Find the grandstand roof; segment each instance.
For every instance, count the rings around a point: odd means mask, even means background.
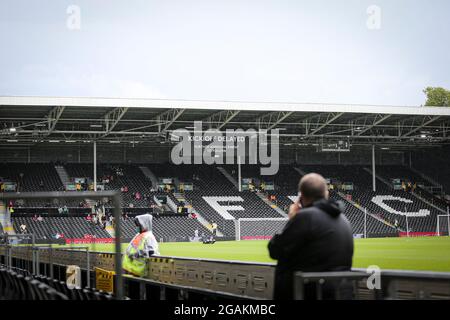
[[[78,143],[95,140],[101,143],[117,142],[169,143],[169,132],[179,128],[192,129],[194,120],[202,120],[205,128],[232,129],[280,129],[281,142],[287,145],[293,144],[305,145],[322,141],[333,141],[337,139],[348,139],[352,145],[365,145],[374,144],[396,146],[436,146],[450,143],[450,108],[438,107],[356,105],[305,103],[184,100],[100,98],[48,97],[5,97],[0,97],[0,143],[11,145],[33,145],[58,141]]]

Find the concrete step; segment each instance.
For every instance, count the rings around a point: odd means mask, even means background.
[[[139,166],[140,169],[146,177],[150,180],[152,184],[152,188],[156,190],[157,190],[158,186],[158,180],[156,176],[154,174],[148,167],[144,166]]]
[[[5,202],[1,201],[0,202],[0,223],[2,227],[4,233],[11,234],[9,235],[14,235],[15,231],[11,220],[11,215],[9,211]]]
[[[395,231],[395,227],[391,224],[377,216],[373,214],[366,208],[362,206],[358,205],[353,201],[348,199],[347,198],[343,193],[339,192],[336,193],[349,205],[351,205],[360,210],[362,214],[365,214],[366,213],[375,219],[394,229]],[[399,228],[400,231],[404,231],[404,230]]]
[[[268,199],[267,198],[264,193],[258,192],[255,194],[265,203],[280,214],[283,217],[288,217],[287,213],[286,213],[280,208],[275,204]]]
[[[299,167],[294,167],[294,170],[298,172],[301,176],[303,176],[307,174],[304,170]]]
[[[55,168],[63,184],[65,185],[71,182],[70,176],[69,175],[64,167],[59,165],[56,165]]]
[[[225,168],[221,167],[217,167],[218,170],[234,185],[236,189],[239,189],[239,185],[237,180],[230,174],[227,172]]]
[[[177,192],[173,194],[176,199],[185,203],[186,207],[191,208],[193,212],[197,215],[197,219],[203,226],[209,230],[211,229],[211,223],[202,216],[190,203],[184,196],[182,193]],[[218,237],[222,237],[224,236],[222,232],[218,230],[217,231],[217,235]]]
[[[439,211],[443,213],[443,214],[447,214],[447,212],[441,208],[440,208],[435,205],[431,203],[414,192],[410,192],[409,194],[410,194],[419,200],[425,203]],[[391,183],[382,177],[377,174],[375,174],[375,177],[379,180],[383,182],[385,184],[391,189],[393,189],[393,187]],[[372,175],[372,170],[368,169],[369,168],[365,168],[363,169]]]

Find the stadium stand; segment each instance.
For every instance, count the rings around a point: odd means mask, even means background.
[[[319,172],[327,178],[333,179],[339,182],[352,182],[354,185],[354,190],[346,192],[356,203],[366,209],[372,214],[377,216],[392,225],[397,219],[401,228],[406,229],[406,218],[404,212],[408,212],[411,217],[408,222],[410,231],[421,232],[432,232],[436,231],[437,215],[443,213],[408,192],[401,190],[395,190],[390,186],[386,184],[386,180],[377,179],[377,192],[372,191],[371,173],[363,166],[302,166],[302,169],[308,172]],[[378,166],[376,169],[382,172],[397,172],[398,167],[393,169],[389,167]],[[384,198],[383,202],[389,206],[380,206],[380,196]],[[423,216],[419,216],[419,212],[422,212]]]
[[[364,209],[368,212],[366,230],[370,236],[384,235],[395,232],[394,224],[397,219],[399,231],[406,229],[406,220],[404,212],[409,212],[409,232],[432,232],[436,230],[437,215],[444,213],[445,202],[419,188],[414,190],[415,194],[402,190],[394,190],[389,181],[398,178],[419,185],[427,183],[419,174],[404,166],[377,166],[377,191],[373,193],[370,169],[362,165],[281,165],[278,173],[273,176],[261,176],[257,165],[242,165],[242,178],[253,178],[257,182],[274,183],[274,190],[261,190],[259,185],[252,191],[247,190],[239,192],[234,184],[215,166],[198,165],[194,166],[163,164],[98,164],[99,184],[105,183],[105,190],[122,190],[123,199],[122,204],[123,210],[131,214],[150,212],[156,207],[155,196],[164,196],[170,198],[176,206],[182,205],[174,195],[180,182],[188,182],[193,184],[193,190],[185,190],[181,193],[192,207],[193,212],[200,213],[207,223],[215,222],[225,237],[234,238],[236,227],[234,219],[245,218],[283,218],[276,206],[285,212],[295,197],[297,190],[297,184],[302,172],[317,172],[330,179],[331,197],[346,202],[345,214],[351,222],[355,234],[362,234],[364,230]],[[15,202],[14,204],[20,212],[41,214],[45,217],[44,222],[35,221],[31,216],[12,216],[17,233],[21,224],[26,224],[30,232],[34,232],[39,239],[51,238],[58,232],[70,238],[79,238],[89,234],[99,238],[107,238],[112,236],[100,227],[92,228],[90,222],[86,220],[86,214],[91,210],[88,204],[84,203],[84,215],[78,202],[63,202],[47,203],[40,201]],[[1,164],[0,175],[5,179],[17,182],[18,191],[59,191],[63,186],[53,164]],[[171,210],[166,207],[167,212],[158,216],[156,234],[159,239],[167,240],[187,241],[193,237],[196,230],[201,234],[210,234],[209,226],[185,215],[170,217]],[[89,181],[93,180],[93,167],[89,164],[65,163],[63,166],[71,179],[84,177]],[[171,177],[174,182],[174,191],[153,190],[152,182],[143,173],[139,166],[145,166],[160,179]],[[46,212],[56,212],[62,205],[67,205],[72,216],[47,216]],[[124,226],[125,237],[132,237],[136,231],[131,221],[125,221]],[[237,166],[222,166],[233,178],[237,180]],[[353,185],[353,190],[344,190],[340,187],[345,183]],[[261,199],[261,195],[274,204],[269,205]],[[255,231],[249,230],[249,236],[258,231],[255,225]],[[141,197],[137,200],[136,193],[140,193]],[[106,208],[111,208],[110,204],[106,203]]]
[[[154,224],[154,233],[157,240],[166,242],[183,241],[190,241],[195,235],[197,229],[199,236],[210,233],[210,231],[195,219],[184,216],[166,216],[164,217],[157,217],[153,220]],[[135,224],[131,219],[123,220],[124,238],[131,238],[136,235],[137,231]]]
[[[281,165],[278,173],[274,176],[261,176],[259,166],[253,165],[245,165],[242,170],[242,178],[254,178],[260,181],[270,181],[274,182],[276,191],[266,191],[265,193],[269,200],[271,195],[275,195],[276,202],[275,204],[281,207],[286,211],[298,192],[298,182],[302,176],[295,168],[295,165]],[[327,166],[301,166],[308,172],[318,172],[327,177],[336,179],[336,173],[339,172],[340,181],[353,181],[355,172],[362,171],[363,167],[357,166]],[[330,196],[337,200],[344,201],[346,204],[344,213],[352,224],[354,234],[364,234],[364,210],[356,205],[347,201],[345,197],[340,196],[336,190],[330,190]],[[368,214],[366,230],[368,234],[375,235],[383,235],[391,233],[394,231],[393,227]],[[237,172],[231,171],[231,172],[237,180]],[[369,179],[366,183],[371,184]],[[232,169],[229,166],[228,170]]]
[[[33,233],[37,239],[41,240],[44,239],[55,239],[57,234],[62,234],[64,238],[84,238],[88,235],[92,235],[98,238],[108,238],[112,237],[102,228],[94,225],[82,217],[51,217],[45,218],[42,222],[29,217],[14,217],[13,221],[16,232],[20,234],[20,227],[22,224],[26,225],[29,233]]]
[[[239,192],[231,182],[225,178],[221,172],[214,166],[184,166],[164,165],[165,171],[158,171],[157,167],[151,168],[153,172],[158,172],[159,177],[175,176],[169,170],[176,168],[174,172],[183,171],[182,178],[193,181],[194,187],[194,191],[185,191],[185,196],[192,205],[194,209],[209,221],[214,222],[218,224],[218,229],[228,236],[235,237],[235,226],[234,221],[225,219],[214,206],[215,204],[221,207],[226,206],[235,206],[235,208],[227,211],[235,218],[245,218],[282,217],[279,213],[266,205],[258,196],[251,192]]]
[[[31,217],[16,216],[12,218],[13,223],[16,233],[22,233],[20,226],[25,225],[27,229],[27,233],[34,235],[38,241],[54,239],[69,239],[84,239],[88,237],[100,238],[101,239],[111,238],[111,235],[102,226],[95,224],[83,217],[45,217],[41,222]],[[155,227],[154,233],[158,240],[166,242],[171,241],[190,241],[195,235],[197,230],[199,237],[203,234],[210,234],[210,231],[195,219],[185,216],[156,216],[154,221]],[[126,219],[122,219],[123,238],[130,239],[136,235],[137,229],[132,216]],[[111,225],[108,221],[107,226]]]
[[[427,232],[432,236],[436,228],[436,217],[446,210],[445,193],[449,194],[448,148],[448,112],[435,108],[385,107],[342,105],[323,105],[293,104],[290,112],[275,110],[287,108],[285,104],[260,105],[262,110],[255,110],[255,103],[247,111],[244,103],[227,102],[227,110],[222,110],[223,102],[204,101],[202,109],[193,109],[199,102],[173,101],[148,100],[88,99],[1,97],[3,117],[0,178],[18,185],[12,192],[61,191],[76,178],[85,178],[87,183],[77,188],[81,191],[91,189],[95,161],[99,189],[122,191],[122,242],[126,242],[136,234],[134,215],[150,212],[154,215],[154,232],[158,241],[191,241],[195,235],[211,235],[210,224],[217,223],[221,240],[236,239],[235,219],[260,219],[247,223],[241,220],[244,237],[267,239],[282,228],[286,211],[297,195],[297,183],[305,172],[319,172],[329,179],[331,197],[346,202],[345,214],[351,222],[354,235],[359,238],[366,230],[368,237],[397,236],[406,229],[405,210],[409,215],[409,232]],[[94,280],[94,270],[99,267],[112,272],[118,264],[113,253],[77,250],[56,246],[46,251],[47,246],[33,247],[15,244],[33,233],[38,243],[62,243],[68,239],[85,239],[87,244],[95,238],[113,242],[114,231],[108,219],[105,227],[94,223],[87,215],[98,209],[110,215],[112,204],[83,199],[85,201],[19,200],[2,204],[5,218],[11,213],[13,230],[7,225],[10,237],[0,237],[0,299],[38,299],[109,300],[112,296],[86,286],[87,279]],[[213,292],[237,293],[244,298],[271,298],[273,282],[273,265],[170,257],[152,257],[150,276],[142,278],[123,277],[133,282],[136,290],[131,296],[136,299],[167,298],[179,299],[189,297],[188,289],[204,290],[202,297],[214,297]],[[236,129],[249,130],[269,128],[280,129],[280,170],[273,176],[261,176],[259,165],[242,165],[242,178],[256,179],[253,188],[239,192],[237,187],[238,165],[175,165],[167,163],[174,145],[173,131],[186,128],[195,119],[205,120],[203,128]],[[411,272],[406,272],[393,287],[403,297],[423,297],[427,295],[423,279],[416,275],[416,282],[410,282]],[[80,288],[70,289],[60,280],[66,280],[67,265],[79,265],[83,283]],[[438,290],[430,290],[429,297],[448,298],[448,286],[439,287],[448,276],[428,275]],[[415,188],[394,190],[392,179],[410,181]],[[376,163],[377,191],[372,190],[371,162]],[[393,292],[386,282],[387,276],[383,269],[382,294]],[[172,188],[165,190],[163,178],[171,178]],[[192,190],[179,187],[182,182],[193,186]],[[129,281],[124,287],[126,296],[131,286]],[[443,193],[439,193],[439,184],[443,187]],[[197,218],[187,212],[199,214]],[[190,288],[181,286],[188,283]]]

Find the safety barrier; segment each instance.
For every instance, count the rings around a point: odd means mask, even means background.
[[[199,296],[212,298],[269,299],[273,298],[274,264],[250,263],[235,261],[227,261],[166,257],[151,257],[145,278],[124,277],[126,297],[140,299],[176,299],[192,299]],[[372,274],[361,268],[346,272],[297,273],[295,277],[295,298],[300,299],[315,298],[313,299],[450,299],[450,273],[382,270],[372,289],[368,283]],[[57,250],[34,249],[34,252],[39,252],[39,260],[33,269],[49,277],[52,269],[54,278],[65,281],[65,270],[68,265],[79,265],[83,274],[83,286],[95,285],[94,271],[99,268],[108,273],[114,270],[115,254],[66,249]],[[31,247],[14,247],[0,246],[0,263],[26,269],[32,272],[33,251]],[[326,286],[331,283],[332,290]],[[333,286],[339,288],[334,291]]]
[[[305,273],[301,272],[297,272],[294,278],[295,292],[295,299],[316,299],[320,300],[327,299],[348,299],[369,300],[380,299],[429,300],[433,299],[446,300],[450,300],[450,273],[385,270],[378,273],[369,273],[361,269],[355,269],[351,271],[339,272]]]

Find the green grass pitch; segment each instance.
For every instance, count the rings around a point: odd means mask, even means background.
[[[355,239],[355,249],[353,263],[353,268],[365,268],[371,265],[376,265],[383,269],[421,270],[450,272],[450,237],[423,237],[419,238],[388,238],[366,239]],[[211,246],[200,243],[160,243],[161,255],[169,256],[242,261],[257,262],[276,262],[269,257],[267,247],[267,241],[232,241],[228,242],[217,242]],[[90,244],[92,250],[109,252],[114,251],[113,245],[109,244]]]

